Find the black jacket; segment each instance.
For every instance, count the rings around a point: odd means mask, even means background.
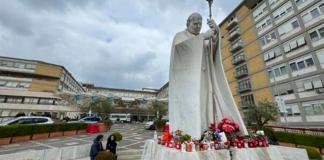
[[[106,149],[115,154],[116,154],[116,151],[117,145],[116,141],[112,141],[108,139],[106,147]]]
[[[95,159],[95,158],[98,153],[98,152],[103,151],[103,147],[101,142],[100,142],[95,139],[93,142],[94,142],[91,147],[90,154],[91,159]]]

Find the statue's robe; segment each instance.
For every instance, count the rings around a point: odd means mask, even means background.
[[[222,63],[222,58],[220,52],[220,37],[216,38],[216,43],[213,43],[213,55],[210,54],[208,43],[210,41],[204,40],[203,34],[194,35],[187,31],[183,31],[176,34],[173,41],[171,54],[169,83],[169,112],[170,130],[175,131],[179,129],[192,136],[192,138],[200,138],[203,132],[208,129],[208,125],[212,123],[217,122],[224,118],[231,118],[240,125],[241,130],[241,134],[247,134],[247,131],[233,98],[226,79]]]

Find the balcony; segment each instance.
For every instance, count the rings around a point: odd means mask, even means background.
[[[248,92],[246,91],[251,91],[252,89],[252,87],[250,83],[242,85],[239,84],[237,88],[237,90],[239,93]]]
[[[250,103],[252,102],[240,101],[239,104],[241,109],[245,110],[249,108],[250,105],[254,105]]]
[[[240,40],[232,44],[231,48],[231,52],[233,53],[243,48],[243,42]]]
[[[229,30],[230,30],[238,24],[238,21],[236,17],[234,18],[230,21],[228,23],[226,29]]]
[[[248,75],[248,70],[244,69],[243,69],[239,71],[236,71],[235,74],[235,78],[237,78],[237,79]]]
[[[241,30],[237,29],[235,30],[229,34],[229,41],[233,41],[240,36],[240,31]]]
[[[238,56],[234,56],[232,60],[232,64],[235,65],[239,64],[245,61],[245,55],[236,55]]]

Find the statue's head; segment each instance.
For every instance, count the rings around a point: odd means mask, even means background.
[[[188,31],[193,34],[196,35],[198,35],[200,33],[202,25],[202,16],[198,13],[193,13],[188,17],[187,22],[187,31]]]

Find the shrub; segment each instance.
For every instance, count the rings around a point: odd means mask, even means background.
[[[32,131],[33,135],[35,133],[46,133],[50,132],[50,129],[52,124],[40,124],[38,125],[32,125]]]
[[[277,140],[281,142],[291,143],[296,144],[295,142],[293,133],[284,132],[280,131],[276,131],[274,134]]]
[[[103,151],[99,152],[95,158],[95,160],[116,160],[116,159],[113,153],[106,151]]]
[[[102,120],[97,122],[100,123],[104,123],[109,129],[113,124],[113,122],[112,121],[108,119],[109,120]]]
[[[31,135],[33,132],[33,126],[31,125],[16,125],[17,127],[16,131],[14,132],[13,136],[22,136]]]
[[[295,133],[291,133],[279,131],[276,131],[274,134],[278,141],[282,142],[293,143],[293,144],[309,146],[315,147],[319,147],[323,148],[324,146],[324,136],[315,135],[311,135]]]
[[[111,134],[112,136],[113,134],[116,140],[117,141],[121,141],[122,140],[122,136],[120,132],[115,132]]]
[[[10,125],[12,126],[0,126],[0,138],[12,137],[17,129],[17,126]]]
[[[270,144],[277,145],[278,144],[277,139],[275,136],[275,131],[271,128],[264,127],[263,129],[265,134],[268,138],[269,145]]]
[[[158,119],[154,121],[154,126],[155,124],[156,129],[162,129],[166,123],[166,120],[160,119]]]
[[[309,158],[315,160],[322,160],[321,154],[320,154],[316,148],[307,146],[299,146],[299,148],[303,148],[306,149],[307,153]]]

